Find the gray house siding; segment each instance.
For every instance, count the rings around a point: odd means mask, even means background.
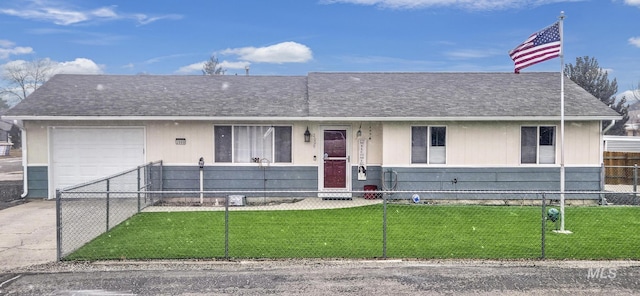
[[[48,166],[28,166],[27,170],[28,180],[27,178],[28,193],[27,198],[48,198]]]
[[[392,186],[389,170],[397,172],[397,191],[438,191],[442,190],[497,191],[560,191],[560,168],[538,168],[534,167],[518,168],[405,168],[392,167],[384,168],[386,187]],[[565,168],[565,191],[600,191],[602,171],[601,167],[581,167],[577,168]],[[438,196],[431,194],[429,195],[435,198],[476,199],[504,199],[541,198],[535,195],[525,196],[515,194],[503,195],[475,193],[471,194],[458,194],[454,195],[442,193]],[[585,194],[575,195],[569,194],[566,199],[599,199],[598,194]],[[393,198],[410,198],[412,193],[393,194]]]
[[[378,187],[378,190],[382,190],[382,166],[373,166],[369,165],[366,172],[367,180],[362,181],[358,180],[358,170],[357,166],[352,166],[352,170],[351,174],[352,178],[352,191],[363,191],[365,185],[374,185]],[[359,194],[354,194],[354,196],[358,196],[360,197],[365,195],[361,193]]]
[[[235,166],[206,166],[203,173],[203,190],[208,191],[316,191],[318,178],[317,167],[311,166],[273,167]],[[164,166],[163,171],[163,185],[165,191],[186,191],[199,190],[199,168],[191,166]],[[292,196],[316,196],[312,193],[278,193],[273,196],[285,197]],[[263,193],[243,193],[247,196],[263,196]]]
[[[365,185],[375,185],[382,191],[383,171],[386,188],[392,188],[391,170],[397,172],[397,191],[438,191],[442,190],[473,191],[556,191],[560,190],[559,177],[559,168],[417,168],[369,166],[367,170],[367,181],[357,181],[357,167],[352,167],[352,191],[363,191]],[[314,166],[260,167],[245,166],[206,166],[203,173],[204,191],[308,191],[299,193],[277,193],[269,196],[292,197],[317,196],[318,168]],[[152,190],[181,191],[199,191],[199,168],[192,166],[163,166],[162,171],[163,188],[156,188]],[[566,191],[600,191],[602,167],[566,167]],[[48,198],[48,168],[44,166],[29,166],[28,171],[28,198]],[[539,199],[538,195],[494,194],[461,194],[439,193],[441,194],[419,194],[425,198],[474,199]],[[599,194],[567,194],[566,199],[599,199]],[[410,198],[413,192],[392,194],[391,198]],[[247,196],[264,196],[260,193],[242,193]],[[353,195],[360,198],[363,193],[358,193]],[[552,199],[557,197],[547,196]]]

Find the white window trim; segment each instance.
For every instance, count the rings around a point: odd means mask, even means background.
[[[410,152],[409,150],[410,160],[410,164],[413,166],[446,166],[448,162],[448,126],[444,125],[411,125],[410,130],[410,138],[413,142],[413,127],[427,127],[427,153],[426,157],[427,163],[414,163],[412,153],[413,146],[409,144]],[[432,146],[431,143],[431,127],[441,127],[445,128],[445,146],[444,144],[445,152],[445,163],[431,163],[430,155]]]
[[[558,164],[558,155],[557,151],[558,147],[558,129],[557,125],[551,124],[538,124],[536,125],[521,125],[519,131],[519,164],[522,166],[540,165],[541,166],[553,166]],[[522,127],[536,127],[536,163],[522,163]],[[540,127],[554,127],[554,161],[553,163],[540,163]]]
[[[214,160],[213,164],[222,166],[227,165],[242,166],[267,165],[290,165],[294,163],[294,157],[293,153],[294,149],[293,136],[293,132],[294,130],[293,125],[289,124],[223,124],[213,124],[213,144],[212,159]],[[269,159],[269,163],[241,162],[235,162],[235,128],[236,126],[246,127],[250,126],[263,127],[287,127],[291,128],[291,145],[290,149],[291,157],[291,162],[274,162],[275,154],[275,147],[276,143],[275,138],[275,129],[271,134],[272,139],[271,148],[271,158]],[[231,134],[232,138],[231,143],[231,162],[215,162],[215,153],[216,148],[215,143],[216,136],[215,131],[216,126],[231,126]]]

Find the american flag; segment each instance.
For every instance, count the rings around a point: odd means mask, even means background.
[[[515,64],[515,73],[519,73],[520,70],[529,66],[557,57],[561,54],[561,48],[560,25],[558,21],[556,23],[540,31],[533,34],[524,42],[509,52],[511,58]]]

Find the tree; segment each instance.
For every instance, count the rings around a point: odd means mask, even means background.
[[[624,126],[628,119],[628,107],[626,103],[626,98],[623,97],[620,101],[616,101],[615,95],[618,90],[617,82],[615,78],[609,82],[608,74],[604,69],[600,68],[596,59],[592,57],[587,56],[583,57],[577,57],[575,65],[569,64],[565,66],[564,73],[566,76],[588,92],[616,111],[624,118],[616,122],[614,126],[608,134],[621,135],[625,134]],[[605,122],[604,127],[608,126],[610,122]]]
[[[7,63],[1,68],[0,79],[5,82],[5,86],[0,89],[0,97],[9,96],[17,97],[21,101],[47,81],[53,74],[54,69],[52,62],[48,59],[39,59],[30,61],[16,61]],[[15,147],[21,147],[21,139],[19,129],[14,125],[10,133]]]
[[[5,81],[7,85],[4,88],[0,89],[0,94],[6,94],[18,97],[20,100],[24,100],[30,93],[34,91],[48,80],[53,75],[53,65],[49,59],[36,59],[38,60],[26,61],[18,61],[7,63],[3,68],[0,78]]]
[[[5,111],[8,109],[9,109],[9,107],[7,103],[4,99],[5,98],[0,97],[0,115]]]
[[[640,101],[640,81],[637,86],[632,89],[631,92],[633,97],[636,101]]]
[[[202,68],[203,75],[223,75],[224,71],[220,65],[219,67],[219,62],[217,58],[213,55],[212,55],[208,61],[203,65],[203,70]]]

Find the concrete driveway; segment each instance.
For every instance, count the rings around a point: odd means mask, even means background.
[[[8,272],[18,268],[24,267],[56,261],[56,216],[55,201],[37,200],[5,209],[0,210],[0,272]]]

